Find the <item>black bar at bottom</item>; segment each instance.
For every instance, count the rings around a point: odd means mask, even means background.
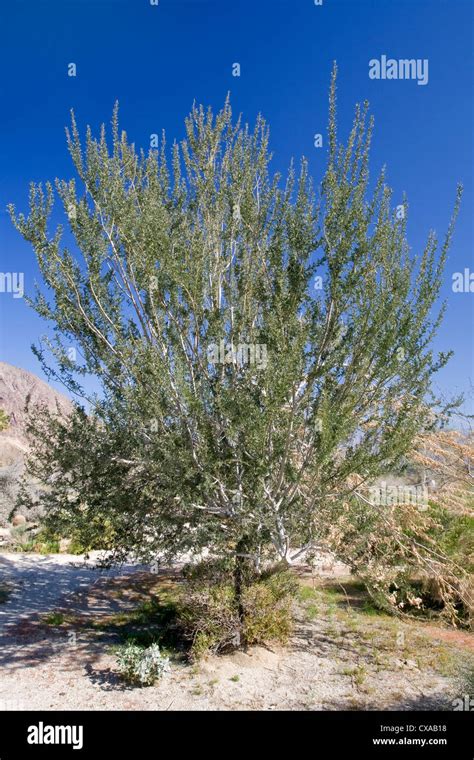
[[[203,752],[207,758],[240,755],[254,755],[257,751],[267,758],[271,752],[290,752],[293,757],[303,753],[310,758],[343,757],[403,757],[416,758],[447,757],[461,760],[473,758],[473,716],[469,711],[451,712],[153,712],[73,712],[8,712],[0,712],[0,760],[15,760],[26,757],[47,757],[128,758],[137,759],[146,753],[155,758]]]

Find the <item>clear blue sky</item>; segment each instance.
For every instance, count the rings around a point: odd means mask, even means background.
[[[138,145],[148,149],[150,134],[166,130],[169,142],[183,136],[183,120],[194,100],[219,108],[230,90],[233,109],[252,123],[260,110],[270,124],[275,169],[286,169],[291,156],[307,155],[314,178],[320,178],[327,154],[313,146],[313,135],[326,129],[328,86],[332,60],[337,59],[339,70],[339,125],[345,136],[351,124],[353,103],[369,98],[376,122],[372,156],[373,177],[385,162],[396,198],[407,192],[410,208],[408,235],[414,252],[419,252],[431,226],[442,236],[450,218],[458,180],[466,186],[463,203],[447,267],[443,296],[448,299],[448,312],[434,348],[455,351],[455,357],[436,379],[444,393],[468,392],[474,379],[473,352],[474,293],[452,293],[452,273],[473,267],[473,0],[323,0],[323,6],[315,6],[314,0],[160,0],[157,8],[147,0],[11,0],[0,9],[0,91],[2,116],[0,120],[0,272],[24,272],[26,293],[38,274],[32,250],[15,232],[4,207],[13,201],[19,210],[27,210],[28,182],[73,176],[63,132],[73,106],[80,126],[90,123],[93,129],[110,120],[114,100],[119,99],[121,125]],[[30,346],[46,328],[22,299],[14,299],[11,293],[0,293],[0,359],[42,374]],[[383,55],[393,58],[429,59],[429,83],[369,79],[369,60]],[[73,61],[77,66],[77,77],[68,77],[66,67]],[[232,77],[232,63],[241,63],[241,78]]]

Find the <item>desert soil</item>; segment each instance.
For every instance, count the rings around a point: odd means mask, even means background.
[[[107,571],[94,568],[92,562],[78,556],[2,554],[0,558],[0,583],[12,590],[6,602],[0,604],[0,708],[20,710],[94,709],[127,710],[310,710],[379,709],[396,710],[452,709],[452,699],[458,696],[451,666],[472,655],[473,636],[449,631],[436,625],[404,622],[384,616],[365,615],[339,578],[333,582],[345,590],[342,596],[330,597],[323,582],[302,573],[301,583],[311,588],[297,606],[295,630],[287,647],[259,648],[208,659],[197,666],[192,665],[173,657],[169,671],[156,686],[141,688],[126,686],[117,675],[113,651],[114,637],[80,626],[45,623],[45,616],[62,610],[83,620],[99,620],[108,615],[130,610],[136,602],[136,595],[156,576],[145,568],[132,565]]]

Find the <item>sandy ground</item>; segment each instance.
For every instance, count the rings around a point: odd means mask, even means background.
[[[418,669],[417,664],[395,650],[381,659],[376,624],[369,638],[323,608],[310,620],[302,608],[296,611],[296,628],[288,647],[271,650],[259,647],[222,657],[212,657],[194,668],[178,660],[172,662],[169,672],[154,687],[130,688],[122,683],[115,672],[115,657],[110,651],[111,640],[83,630],[46,626],[40,621],[45,613],[60,609],[80,610],[82,614],[97,616],[127,608],[127,600],[122,601],[108,592],[111,583],[126,583],[131,576],[145,575],[144,568],[132,565],[108,571],[98,570],[79,558],[66,555],[4,555],[0,556],[0,582],[9,581],[15,590],[6,603],[0,605],[0,709],[222,710],[245,710],[449,709],[455,692],[453,682],[435,669]],[[442,632],[434,628],[430,634],[433,648],[444,646]]]

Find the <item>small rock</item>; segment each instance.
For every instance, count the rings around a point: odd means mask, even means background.
[[[68,538],[64,538],[59,540],[59,551],[62,552],[66,553],[70,547],[72,540]]]
[[[12,520],[12,523],[13,527],[17,527],[26,524],[26,519],[23,515],[19,514],[20,515],[15,515]]]

